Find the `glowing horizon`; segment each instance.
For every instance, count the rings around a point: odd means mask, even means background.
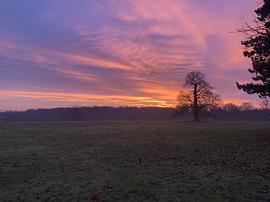
[[[203,72],[218,94],[227,102],[239,103],[248,101],[257,104],[259,100],[256,95],[250,96],[238,90],[235,85],[236,81],[251,81],[251,76],[247,70],[250,66],[250,62],[243,57],[240,42],[243,38],[240,34],[230,34],[230,32],[241,26],[246,22],[251,22],[254,11],[258,5],[252,0],[240,0],[236,2],[232,0],[207,0],[203,1],[197,0],[184,1],[180,0],[124,0],[120,2],[115,0],[49,0],[45,1],[37,0],[26,0],[22,2],[18,0],[0,1],[0,69],[1,73],[0,100],[0,110],[17,110],[74,106],[149,106],[172,107],[176,105],[177,93],[181,90],[184,76],[189,72],[194,70]]]

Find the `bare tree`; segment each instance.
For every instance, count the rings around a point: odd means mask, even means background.
[[[251,111],[255,109],[254,105],[252,103],[248,102],[243,102],[240,107],[240,110],[243,111]]]
[[[199,113],[204,110],[207,111],[211,110],[212,107],[215,107],[219,105],[221,101],[218,95],[212,92],[213,88],[206,80],[204,75],[200,72],[191,72],[186,76],[185,81],[183,86],[190,89],[190,91],[181,91],[178,97],[178,104],[177,109],[180,111],[184,111],[188,110],[193,111],[194,115],[194,121],[197,122],[200,120],[199,117]]]
[[[266,97],[264,97],[261,103],[260,104],[260,105],[263,110],[268,110],[266,111],[270,110],[270,99]]]
[[[226,104],[222,107],[224,111],[228,113],[233,113],[241,111],[240,110],[238,106],[232,103],[228,103]]]

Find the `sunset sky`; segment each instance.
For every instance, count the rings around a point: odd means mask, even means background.
[[[254,15],[254,11],[258,6],[255,0],[0,0],[0,7],[0,101],[0,110],[22,110],[32,108],[45,108],[75,106],[175,106],[177,95],[182,86],[184,76],[191,71],[199,71],[203,72],[218,94],[227,102],[240,103],[244,101],[251,101],[257,104],[259,100],[256,95],[250,96],[238,90],[235,85],[236,81],[251,81],[251,76],[247,70],[250,66],[250,61],[243,57],[240,42],[243,38],[242,34],[235,34],[229,33],[242,26],[246,22],[251,22]]]

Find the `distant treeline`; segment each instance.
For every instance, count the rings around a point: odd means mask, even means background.
[[[138,121],[136,122],[145,121],[192,121],[192,112],[186,112],[180,113],[174,108],[143,107],[142,108],[134,107],[121,107],[117,108],[111,107],[75,107],[73,108],[63,108],[45,109],[29,110],[22,112],[12,111],[0,113],[0,122],[45,122],[68,121],[109,121]],[[233,106],[229,106],[216,108],[211,111],[201,113],[202,121],[270,121],[270,111],[265,109],[244,109],[231,105]]]
[[[142,108],[132,107],[121,107],[117,108],[113,107],[75,107],[73,108],[63,108],[45,109],[29,110],[22,112],[5,112],[1,113],[0,118],[3,122],[20,122],[59,121],[166,121],[173,120],[173,115],[176,109],[170,108],[162,108],[146,107]]]

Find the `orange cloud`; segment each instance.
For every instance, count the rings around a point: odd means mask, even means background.
[[[88,55],[82,55],[74,53],[64,52],[57,51],[53,51],[53,53],[55,53],[54,57],[60,57],[74,63],[80,64],[82,65],[97,66],[101,68],[109,68],[125,70],[131,70],[132,68],[133,67],[124,64],[113,61],[110,61],[106,59],[102,58],[103,59],[98,58]]]
[[[52,92],[21,91],[5,90],[0,90],[2,97],[0,100],[10,100],[12,101],[11,105],[12,109],[21,109],[21,104],[23,104],[23,100],[29,104],[32,103],[32,108],[36,108],[40,107],[39,105],[35,106],[36,101],[42,101],[42,103],[46,103],[49,107],[56,107],[77,105],[82,106],[119,106],[120,102],[122,104],[120,106],[148,106],[169,107],[173,107],[174,105],[166,102],[166,101],[153,98],[154,97],[138,96],[133,96],[111,95],[102,95],[92,94],[74,93]]]

